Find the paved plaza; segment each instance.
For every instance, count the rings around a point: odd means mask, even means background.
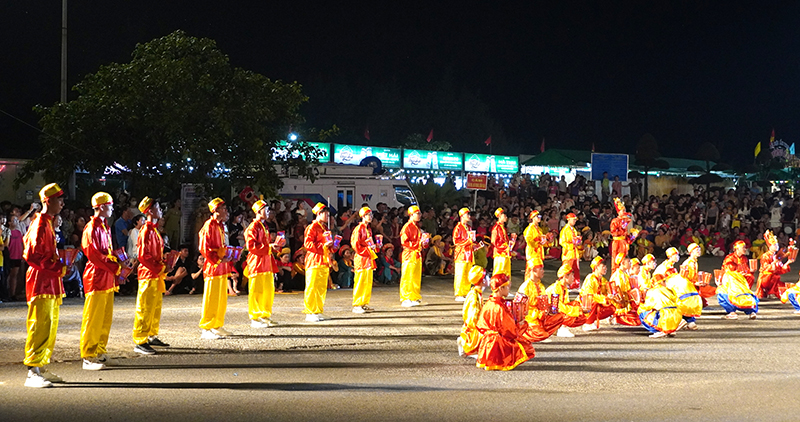
[[[722,320],[723,310],[713,301],[698,321],[699,332],[679,332],[675,338],[649,339],[644,328],[603,326],[599,332],[587,334],[573,328],[576,338],[552,338],[552,342],[535,344],[536,357],[510,372],[488,372],[475,367],[474,360],[459,358],[454,344],[461,325],[461,306],[452,299],[452,279],[426,277],[423,281],[423,307],[401,309],[396,286],[375,286],[373,297],[374,314],[356,315],[350,311],[351,290],[329,291],[325,312],[332,320],[314,324],[303,323],[302,292],[276,295],[273,319],[282,325],[266,329],[249,328],[246,296],[230,297],[225,327],[235,335],[226,340],[200,340],[201,296],[165,296],[160,337],[173,345],[154,356],[134,355],[131,334],[135,297],[117,297],[108,351],[116,363],[106,371],[82,371],[78,349],[82,299],[64,299],[52,370],[67,381],[42,390],[23,387],[26,371],[22,365],[26,308],[23,303],[0,304],[0,421],[33,420],[127,420],[343,420],[542,420],[555,421],[632,420],[800,421],[797,393],[800,389],[800,317],[793,315],[791,307],[774,300],[764,301],[757,320]],[[700,259],[701,271],[719,267],[719,259]],[[513,290],[522,282],[520,263],[515,263]],[[546,285],[553,279],[556,262],[547,262]],[[784,277],[787,281],[797,280],[796,271]]]

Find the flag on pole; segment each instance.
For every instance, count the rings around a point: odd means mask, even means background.
[[[773,127],[771,134],[770,141],[770,145],[771,147],[775,139],[775,131]]]
[[[540,148],[540,152],[542,153],[545,152],[545,138],[543,137]]]
[[[364,133],[364,137],[368,140],[371,140],[368,126],[367,126]]]
[[[491,135],[485,140],[484,144],[487,146],[490,146],[492,142],[492,140]]]
[[[595,143],[593,142],[592,144],[591,151],[594,152],[595,152]]]
[[[758,142],[758,143],[755,148],[754,152],[754,156],[756,157],[760,154],[761,150],[761,142]]]
[[[433,130],[432,128],[427,138],[427,142],[430,143],[432,141],[433,137]]]

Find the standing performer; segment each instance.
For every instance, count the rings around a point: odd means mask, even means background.
[[[562,264],[557,273],[558,279],[545,290],[545,294],[552,299],[554,295],[558,295],[558,312],[564,316],[561,326],[558,328],[557,337],[574,337],[574,334],[568,328],[580,327],[586,323],[586,315],[582,310],[579,301],[575,300],[570,301],[568,286],[574,283],[574,274],[570,266]]]
[[[198,326],[202,329],[201,339],[220,339],[232,334],[223,328],[227,305],[227,284],[230,273],[230,265],[227,256],[227,246],[223,224],[228,219],[228,211],[224,201],[220,198],[215,198],[208,203],[209,210],[212,214],[204,224],[199,233],[199,252],[205,259],[203,270],[204,277],[203,306],[201,319]]]
[[[244,235],[248,253],[244,271],[248,281],[248,314],[253,328],[263,328],[275,326],[275,322],[271,321],[275,290],[275,281],[274,275],[276,270],[273,266],[273,249],[282,247],[281,243],[270,244],[271,236],[265,223],[269,212],[268,204],[263,200],[258,200],[253,204],[252,209],[255,214],[255,218],[245,230]]]
[[[780,275],[788,272],[791,264],[795,260],[789,259],[786,263],[782,263],[778,254],[779,247],[778,240],[771,231],[766,231],[763,236],[769,250],[761,255],[761,262],[760,271],[757,283],[756,292],[756,297],[760,299],[766,298],[770,295],[781,296],[781,290],[785,289],[786,285],[781,279]]]
[[[566,217],[568,224],[563,227],[560,233],[559,242],[562,249],[561,256],[562,263],[567,263],[572,267],[575,281],[580,280],[580,272],[579,267],[580,253],[578,250],[578,245],[580,245],[582,241],[581,235],[574,227],[577,221],[577,216],[573,213],[569,213]],[[574,288],[577,286],[569,286],[569,288]]]
[[[702,248],[696,243],[692,243],[687,248],[689,256],[681,266],[681,275],[694,285],[697,292],[700,296],[702,301],[702,307],[708,306],[706,298],[714,296],[716,293],[716,289],[712,286],[698,286],[700,281],[699,278],[698,264],[697,260],[702,254]]]
[[[653,274],[653,275],[662,274],[665,278],[670,275],[677,273],[677,271],[673,266],[679,261],[680,257],[679,251],[675,247],[671,247],[666,250],[667,259],[657,266]]]
[[[106,351],[113,315],[114,292],[119,290],[115,279],[122,269],[116,257],[111,254],[112,248],[111,234],[108,221],[113,212],[113,199],[108,193],[98,192],[91,199],[94,214],[83,230],[81,245],[87,261],[83,276],[85,299],[81,329],[80,346],[83,370],[103,370],[107,361]]]
[[[541,279],[544,273],[543,265],[538,265],[531,270],[530,274],[530,278],[526,279],[518,289],[518,293],[526,295],[529,299],[530,305],[525,319],[528,323],[528,329],[521,333],[522,337],[531,343],[544,341],[558,331],[560,334],[562,324],[564,320],[564,315],[560,312],[553,313],[538,309],[535,305],[538,297],[546,294]]]
[[[650,338],[659,338],[664,337],[677,331],[680,323],[685,321],[681,320],[681,315],[676,303],[677,299],[675,293],[664,285],[664,279],[663,275],[658,275],[653,278],[653,286],[647,290],[644,302],[638,309],[642,326],[651,332]]]
[[[420,305],[421,296],[422,256],[421,254],[423,246],[423,234],[419,227],[419,223],[421,219],[421,213],[418,205],[412,205],[408,210],[409,220],[403,227],[401,231],[402,261],[400,285],[400,292],[401,306],[406,307],[411,307]]]
[[[362,207],[359,211],[359,216],[363,219],[352,232],[351,239],[351,245],[355,251],[354,264],[354,281],[352,309],[353,313],[361,314],[374,310],[369,306],[373,283],[373,273],[376,268],[375,259],[377,258],[376,249],[370,225],[373,219],[373,215],[370,207]]]
[[[594,258],[590,265],[592,272],[586,277],[580,290],[580,302],[584,308],[589,310],[588,315],[582,329],[585,331],[590,331],[599,330],[599,321],[609,317],[615,314],[615,307],[609,303],[608,294],[608,283],[604,276],[608,270],[602,258],[598,256]]]
[[[454,293],[456,302],[463,302],[470,288],[468,276],[469,271],[474,263],[474,233],[471,233],[469,226],[470,218],[470,210],[462,207],[459,211],[460,222],[455,226],[453,233],[453,241],[455,245],[455,249],[454,260],[455,264],[454,273]]]
[[[631,290],[630,277],[628,273],[630,270],[630,260],[625,253],[619,253],[614,259],[618,269],[613,273],[609,282],[609,286],[615,294],[612,297],[612,302],[615,307],[615,319],[616,323],[629,326],[638,326],[642,323],[639,319],[637,311],[638,303],[631,302],[629,293]]]
[[[477,352],[480,341],[480,334],[478,330],[477,324],[482,308],[482,300],[483,284],[485,279],[486,271],[481,266],[474,265],[469,273],[469,277],[470,281],[473,286],[468,294],[462,307],[463,324],[460,335],[457,341],[459,356],[466,357],[477,357]]]
[[[170,345],[161,341],[158,337],[162,306],[163,294],[166,290],[165,283],[165,272],[166,266],[163,259],[164,248],[162,236],[158,231],[158,221],[162,216],[160,205],[149,197],[144,197],[138,206],[139,211],[146,215],[147,222],[142,228],[138,236],[137,245],[138,259],[140,263],[137,274],[139,283],[133,329],[134,352],[146,355],[152,355],[156,353],[152,346],[168,347]]]
[[[510,292],[510,278],[504,274],[498,274],[491,277],[492,295],[482,308],[477,325],[481,336],[476,366],[488,370],[510,370],[533,357],[535,352],[531,344],[520,338],[520,332],[524,332],[527,328],[527,323],[524,319],[517,323],[505,304],[505,298]]]
[[[60,261],[56,246],[56,240],[53,219],[63,209],[62,189],[54,182],[43,187],[39,194],[43,207],[31,224],[24,237],[23,257],[29,266],[26,275],[26,292],[28,307],[26,323],[27,329],[24,364],[29,368],[25,386],[37,388],[50,387],[51,383],[63,382],[62,378],[42,368],[50,362],[55,343],[59,317],[59,308],[65,295],[62,279],[66,272],[66,266]]]
[[[635,228],[631,234],[632,219],[631,215],[627,213],[623,202],[618,197],[614,197],[614,206],[617,212],[618,216],[613,219],[610,224],[610,231],[613,237],[611,246],[612,268],[612,276],[616,271],[618,265],[615,258],[621,253],[627,256],[632,242],[636,237],[637,232]]]
[[[738,319],[737,311],[742,311],[749,316],[749,319],[756,319],[758,310],[758,298],[751,292],[750,287],[753,283],[753,276],[750,270],[747,259],[745,255],[747,251],[746,244],[740,240],[733,244],[733,252],[725,257],[722,267],[724,272],[721,285],[717,289],[717,297],[719,304],[729,313],[723,317],[729,319]]]
[[[510,278],[511,272],[511,259],[510,255],[511,251],[509,247],[509,239],[505,225],[508,218],[505,212],[502,208],[497,208],[494,214],[497,219],[497,223],[492,227],[491,234],[491,243],[493,247],[493,274],[507,274]]]
[[[312,223],[306,228],[304,236],[304,247],[307,252],[305,263],[306,271],[305,277],[306,283],[304,295],[304,311],[307,322],[318,322],[328,318],[322,314],[326,295],[331,264],[330,259],[330,251],[333,244],[333,240],[327,225],[329,217],[329,210],[323,203],[317,203],[312,210],[316,217]]]
[[[538,210],[533,210],[529,215],[529,223],[523,232],[523,236],[526,242],[526,264],[525,281],[530,280],[533,269],[543,265],[544,253],[544,248],[543,246],[546,242],[546,237],[539,226],[541,221],[541,217]]]

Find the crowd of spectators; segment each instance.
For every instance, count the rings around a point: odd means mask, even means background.
[[[708,255],[725,256],[735,240],[744,240],[756,256],[764,247],[762,235],[767,228],[773,230],[783,247],[796,235],[800,204],[784,187],[771,193],[745,187],[725,190],[696,188],[692,194],[671,194],[643,197],[641,185],[634,181],[624,183],[606,178],[596,184],[579,175],[571,182],[544,174],[538,176],[518,175],[503,184],[494,181],[475,198],[466,195],[455,203],[419,204],[423,212],[421,227],[433,237],[423,252],[424,272],[428,275],[452,274],[453,262],[452,234],[460,207],[473,207],[472,222],[478,241],[487,245],[474,253],[477,265],[488,266],[493,255],[489,239],[496,207],[504,207],[508,216],[507,230],[520,236],[514,247],[514,258],[524,259],[523,231],[528,223],[527,217],[534,208],[543,216],[541,225],[546,232],[558,232],[566,222],[563,217],[571,211],[579,217],[576,227],[583,235],[582,258],[589,261],[597,255],[607,257],[610,240],[609,226],[615,215],[612,200],[619,196],[633,216],[634,226],[641,230],[630,252],[633,257],[653,253],[659,258],[669,246],[684,251],[689,244],[698,243]],[[266,224],[272,236],[282,231],[288,242],[276,255],[276,288],[280,291],[303,290],[305,282],[303,234],[312,217],[309,204],[298,201],[273,200]],[[186,244],[180,244],[181,212],[180,199],[161,204],[166,211],[158,224],[167,248],[180,251],[179,259],[167,276],[167,295],[183,293],[196,294],[202,291],[202,258],[197,252],[196,235],[210,214],[205,206],[199,206],[191,217],[192,236]],[[22,238],[39,208],[37,204],[18,205],[5,201],[0,204],[0,247],[2,251],[0,278],[0,300],[25,300],[24,275],[27,266],[22,258]],[[372,233],[383,236],[383,246],[378,256],[375,282],[395,285],[400,279],[400,231],[407,218],[405,208],[392,208],[380,202],[373,212]],[[136,237],[145,220],[137,208],[138,198],[123,191],[116,194],[114,216],[110,222],[114,247],[126,250],[132,265],[136,265]],[[343,236],[342,246],[333,255],[334,261],[329,288],[350,288],[353,284],[353,252],[349,245],[350,234],[359,220],[356,209],[342,208],[331,219],[332,231]],[[93,211],[87,206],[65,207],[55,221],[59,248],[80,248],[81,234]],[[235,197],[229,204],[230,218],[225,225],[229,246],[245,246],[244,230],[255,217],[248,204]],[[64,280],[68,296],[81,295],[81,276],[85,260],[80,254]],[[235,295],[247,289],[240,260],[229,284],[229,294]],[[126,285],[121,287],[121,294],[136,294],[135,270]],[[558,235],[546,251],[547,258],[559,259]]]

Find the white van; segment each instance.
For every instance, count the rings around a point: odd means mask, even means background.
[[[318,166],[319,174],[314,182],[302,177],[290,177],[282,179],[284,186],[278,193],[283,199],[302,200],[312,207],[318,202],[327,203],[330,199],[330,205],[334,214],[344,207],[356,210],[366,203],[371,208],[375,209],[378,203],[385,203],[389,208],[409,206],[417,204],[417,200],[413,192],[405,180],[373,175],[373,167],[331,164]]]

